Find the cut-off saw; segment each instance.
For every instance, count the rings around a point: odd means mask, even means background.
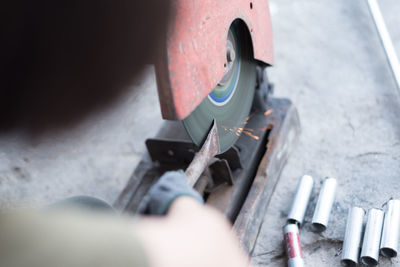
[[[235,231],[245,249],[251,254],[271,196],[287,158],[300,133],[300,125],[297,112],[290,100],[270,97],[273,87],[266,76],[266,69],[273,64],[273,51],[272,32],[268,1],[226,0],[221,1],[175,0],[166,41],[155,63],[159,100],[163,117],[166,121],[155,136],[146,140],[148,153],[144,155],[127,185],[115,203],[115,207],[129,213],[138,213],[143,199],[149,189],[165,171],[181,169],[185,170],[188,178],[188,183],[201,193],[206,203],[218,209],[233,223]]]

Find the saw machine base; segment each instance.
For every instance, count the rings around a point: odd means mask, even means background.
[[[207,204],[216,208],[226,215],[233,224],[236,232],[244,248],[251,252],[255,243],[267,207],[277,182],[291,150],[298,138],[300,131],[300,124],[297,112],[293,104],[287,99],[269,98],[267,102],[260,104],[262,101],[256,97],[253,106],[253,110],[241,127],[224,130],[236,132],[240,137],[233,147],[213,160],[194,187],[203,194]],[[159,178],[163,173],[169,170],[186,169],[198,149],[190,140],[183,128],[182,123],[177,121],[166,121],[159,131],[156,137],[146,141],[148,152],[139,163],[128,183],[113,206],[124,212],[134,214],[138,213],[141,201],[149,189]]]

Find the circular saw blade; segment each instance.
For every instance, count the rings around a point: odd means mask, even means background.
[[[220,148],[220,153],[227,151],[237,141],[245,126],[252,104],[256,82],[256,63],[252,60],[250,44],[244,38],[244,32],[233,24],[230,29],[227,42],[227,56],[228,68],[225,75],[221,81],[214,89],[190,115],[183,120],[183,124],[189,136],[196,145],[200,146],[204,141],[212,125],[214,118],[217,124]],[[233,48],[233,52],[228,50]]]

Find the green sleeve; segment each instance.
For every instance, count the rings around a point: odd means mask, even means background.
[[[145,252],[140,245],[134,234],[134,223],[132,219],[96,214],[86,214],[75,212],[56,213],[52,212],[20,212],[19,214],[13,213],[0,213],[0,266],[25,267],[130,267],[148,267]]]

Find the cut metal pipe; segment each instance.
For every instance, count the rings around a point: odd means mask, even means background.
[[[379,250],[382,231],[383,222],[384,214],[383,210],[374,208],[369,210],[368,214],[368,218],[365,230],[362,248],[361,255],[361,262],[365,265],[373,266],[378,264],[379,256]]]
[[[292,205],[287,218],[287,223],[296,223],[299,227],[302,225],[306,211],[312,191],[314,183],[313,178],[308,175],[304,175],[300,180],[298,184],[296,193],[292,203]]]
[[[363,221],[365,213],[364,209],[357,207],[352,207],[349,211],[347,220],[346,227],[345,235],[343,244],[341,262],[342,266],[352,267],[358,264],[359,255],[361,247],[361,242],[363,230]]]
[[[314,213],[312,221],[312,227],[313,231],[318,232],[325,231],[329,221],[329,218],[334,201],[336,192],[337,182],[335,178],[326,178],[322,186]]]
[[[299,229],[297,225],[298,224],[287,224],[284,228],[284,237],[286,249],[286,252],[288,260],[288,267],[304,267],[304,262],[302,252],[299,235]]]
[[[400,200],[390,200],[386,203],[387,209],[385,215],[384,224],[382,233],[382,237],[380,246],[380,250],[382,255],[388,257],[396,257],[398,250],[399,235],[400,219]]]

